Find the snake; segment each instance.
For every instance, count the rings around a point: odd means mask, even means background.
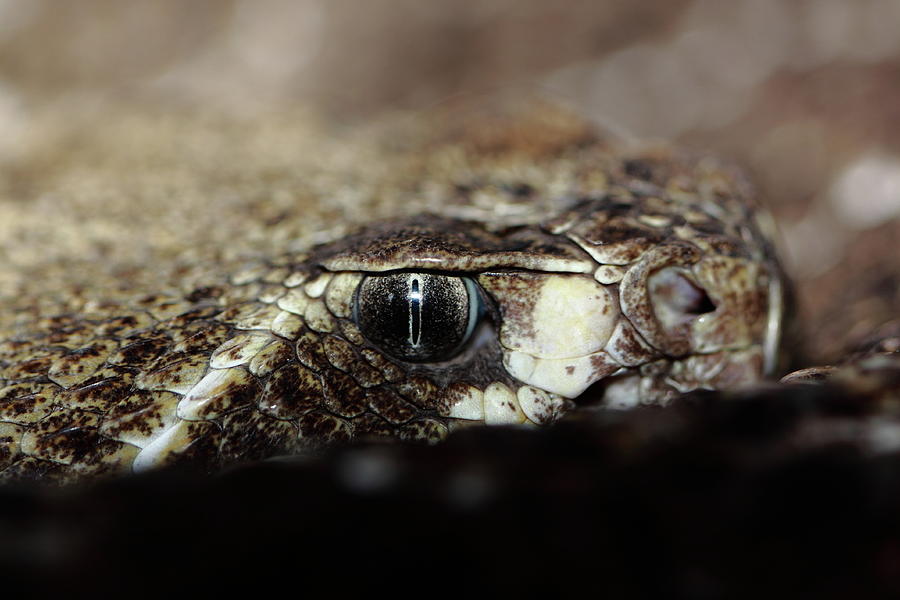
[[[170,265],[170,284],[154,289],[153,265],[114,288],[58,293],[47,303],[49,283],[35,284],[11,303],[16,308],[0,329],[0,480],[83,481],[186,464],[213,471],[234,464],[363,440],[437,444],[458,430],[481,425],[543,427],[574,410],[623,410],[642,405],[663,405],[694,389],[741,389],[776,373],[779,363],[788,284],[775,249],[776,229],[743,172],[724,161],[662,145],[632,146],[611,138],[592,124],[542,109],[533,113],[473,118],[462,126],[431,117],[412,137],[382,136],[373,163],[398,155],[415,166],[400,176],[356,182],[384,200],[375,218],[332,230],[322,226],[285,244],[285,250],[215,269],[205,280],[183,265]],[[324,193],[311,201],[327,207],[332,200]],[[281,217],[302,221],[303,210]],[[227,232],[239,247],[241,231]]]

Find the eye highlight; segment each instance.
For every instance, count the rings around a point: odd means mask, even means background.
[[[427,273],[404,273],[369,275],[358,285],[354,305],[354,319],[361,332],[370,342],[395,358],[416,362],[439,361],[450,359],[459,352],[477,324],[479,312],[479,301],[475,283],[469,278]]]

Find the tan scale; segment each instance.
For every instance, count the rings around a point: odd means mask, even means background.
[[[158,362],[158,366],[153,366],[136,377],[134,386],[138,389],[168,391],[185,394],[201,379],[208,369],[209,357],[201,354],[185,356],[181,354],[163,356]]]
[[[476,387],[471,385],[459,383],[446,388],[449,395],[449,411],[448,416],[455,419],[459,419],[471,421],[482,421],[485,419],[484,396],[484,392]]]
[[[303,289],[307,296],[311,298],[320,298],[325,291],[332,277],[332,273],[322,273],[314,279],[303,284]]]
[[[254,398],[258,397],[258,382],[247,370],[238,367],[223,369],[213,369],[201,380],[182,398],[177,407],[176,414],[180,419],[189,420],[212,420],[240,407],[241,404],[248,403]]]
[[[307,305],[304,311],[303,317],[308,327],[314,331],[322,333],[332,332],[335,328],[335,321],[324,302],[317,300],[313,300]]]
[[[182,396],[166,391],[144,392],[137,391],[123,398],[109,408],[98,430],[105,437],[132,445],[138,448],[144,448],[178,421],[176,410]]]
[[[272,333],[290,340],[296,339],[305,326],[304,321],[296,314],[286,311],[282,311],[274,318],[271,325]]]
[[[250,361],[248,365],[249,371],[257,377],[265,377],[272,373],[275,369],[291,360],[293,354],[290,345],[283,341],[279,340],[273,340],[255,354]]]
[[[272,336],[266,335],[241,333],[231,338],[215,349],[210,356],[210,366],[215,369],[223,369],[240,365],[247,363],[252,359],[266,346],[272,342]]]
[[[551,423],[558,419],[562,414],[572,407],[573,403],[547,391],[529,386],[522,386],[517,391],[517,398],[522,411],[530,422],[541,425]]]
[[[518,424],[524,422],[525,417],[515,393],[503,383],[495,382],[488,385],[484,392],[483,398],[484,404],[484,422],[489,425]]]

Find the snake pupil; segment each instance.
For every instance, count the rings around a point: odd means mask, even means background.
[[[422,298],[419,286],[419,280],[414,277],[411,280],[411,288],[409,297],[410,303],[410,344],[414,347],[419,345],[421,336],[421,324]]]
[[[418,362],[447,360],[456,354],[474,329],[477,313],[476,307],[477,295],[473,291],[474,283],[467,278],[428,273],[369,274],[360,284],[357,290],[354,308],[354,314],[357,325],[367,340],[387,353],[399,359]]]

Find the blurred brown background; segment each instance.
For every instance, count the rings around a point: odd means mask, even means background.
[[[121,128],[104,132],[108,113],[201,111],[246,122],[263,121],[310,106],[342,124],[362,122],[385,111],[422,110],[455,95],[522,90],[523,94],[540,93],[570,105],[623,137],[671,139],[699,150],[725,155],[748,167],[781,224],[790,268],[799,285],[801,314],[810,327],[810,354],[827,360],[847,342],[861,341],[882,321],[900,313],[900,69],[900,5],[897,0],[471,0],[191,0],[78,0],[0,0],[0,222],[0,235],[7,238],[7,268],[27,265],[15,250],[23,244],[51,244],[34,236],[34,226],[58,210],[86,210],[65,196],[74,178],[52,189],[41,183],[63,163],[82,162],[78,183],[90,169],[92,137],[121,137]],[[51,243],[66,245],[57,233]],[[124,168],[117,162],[105,174]]]

